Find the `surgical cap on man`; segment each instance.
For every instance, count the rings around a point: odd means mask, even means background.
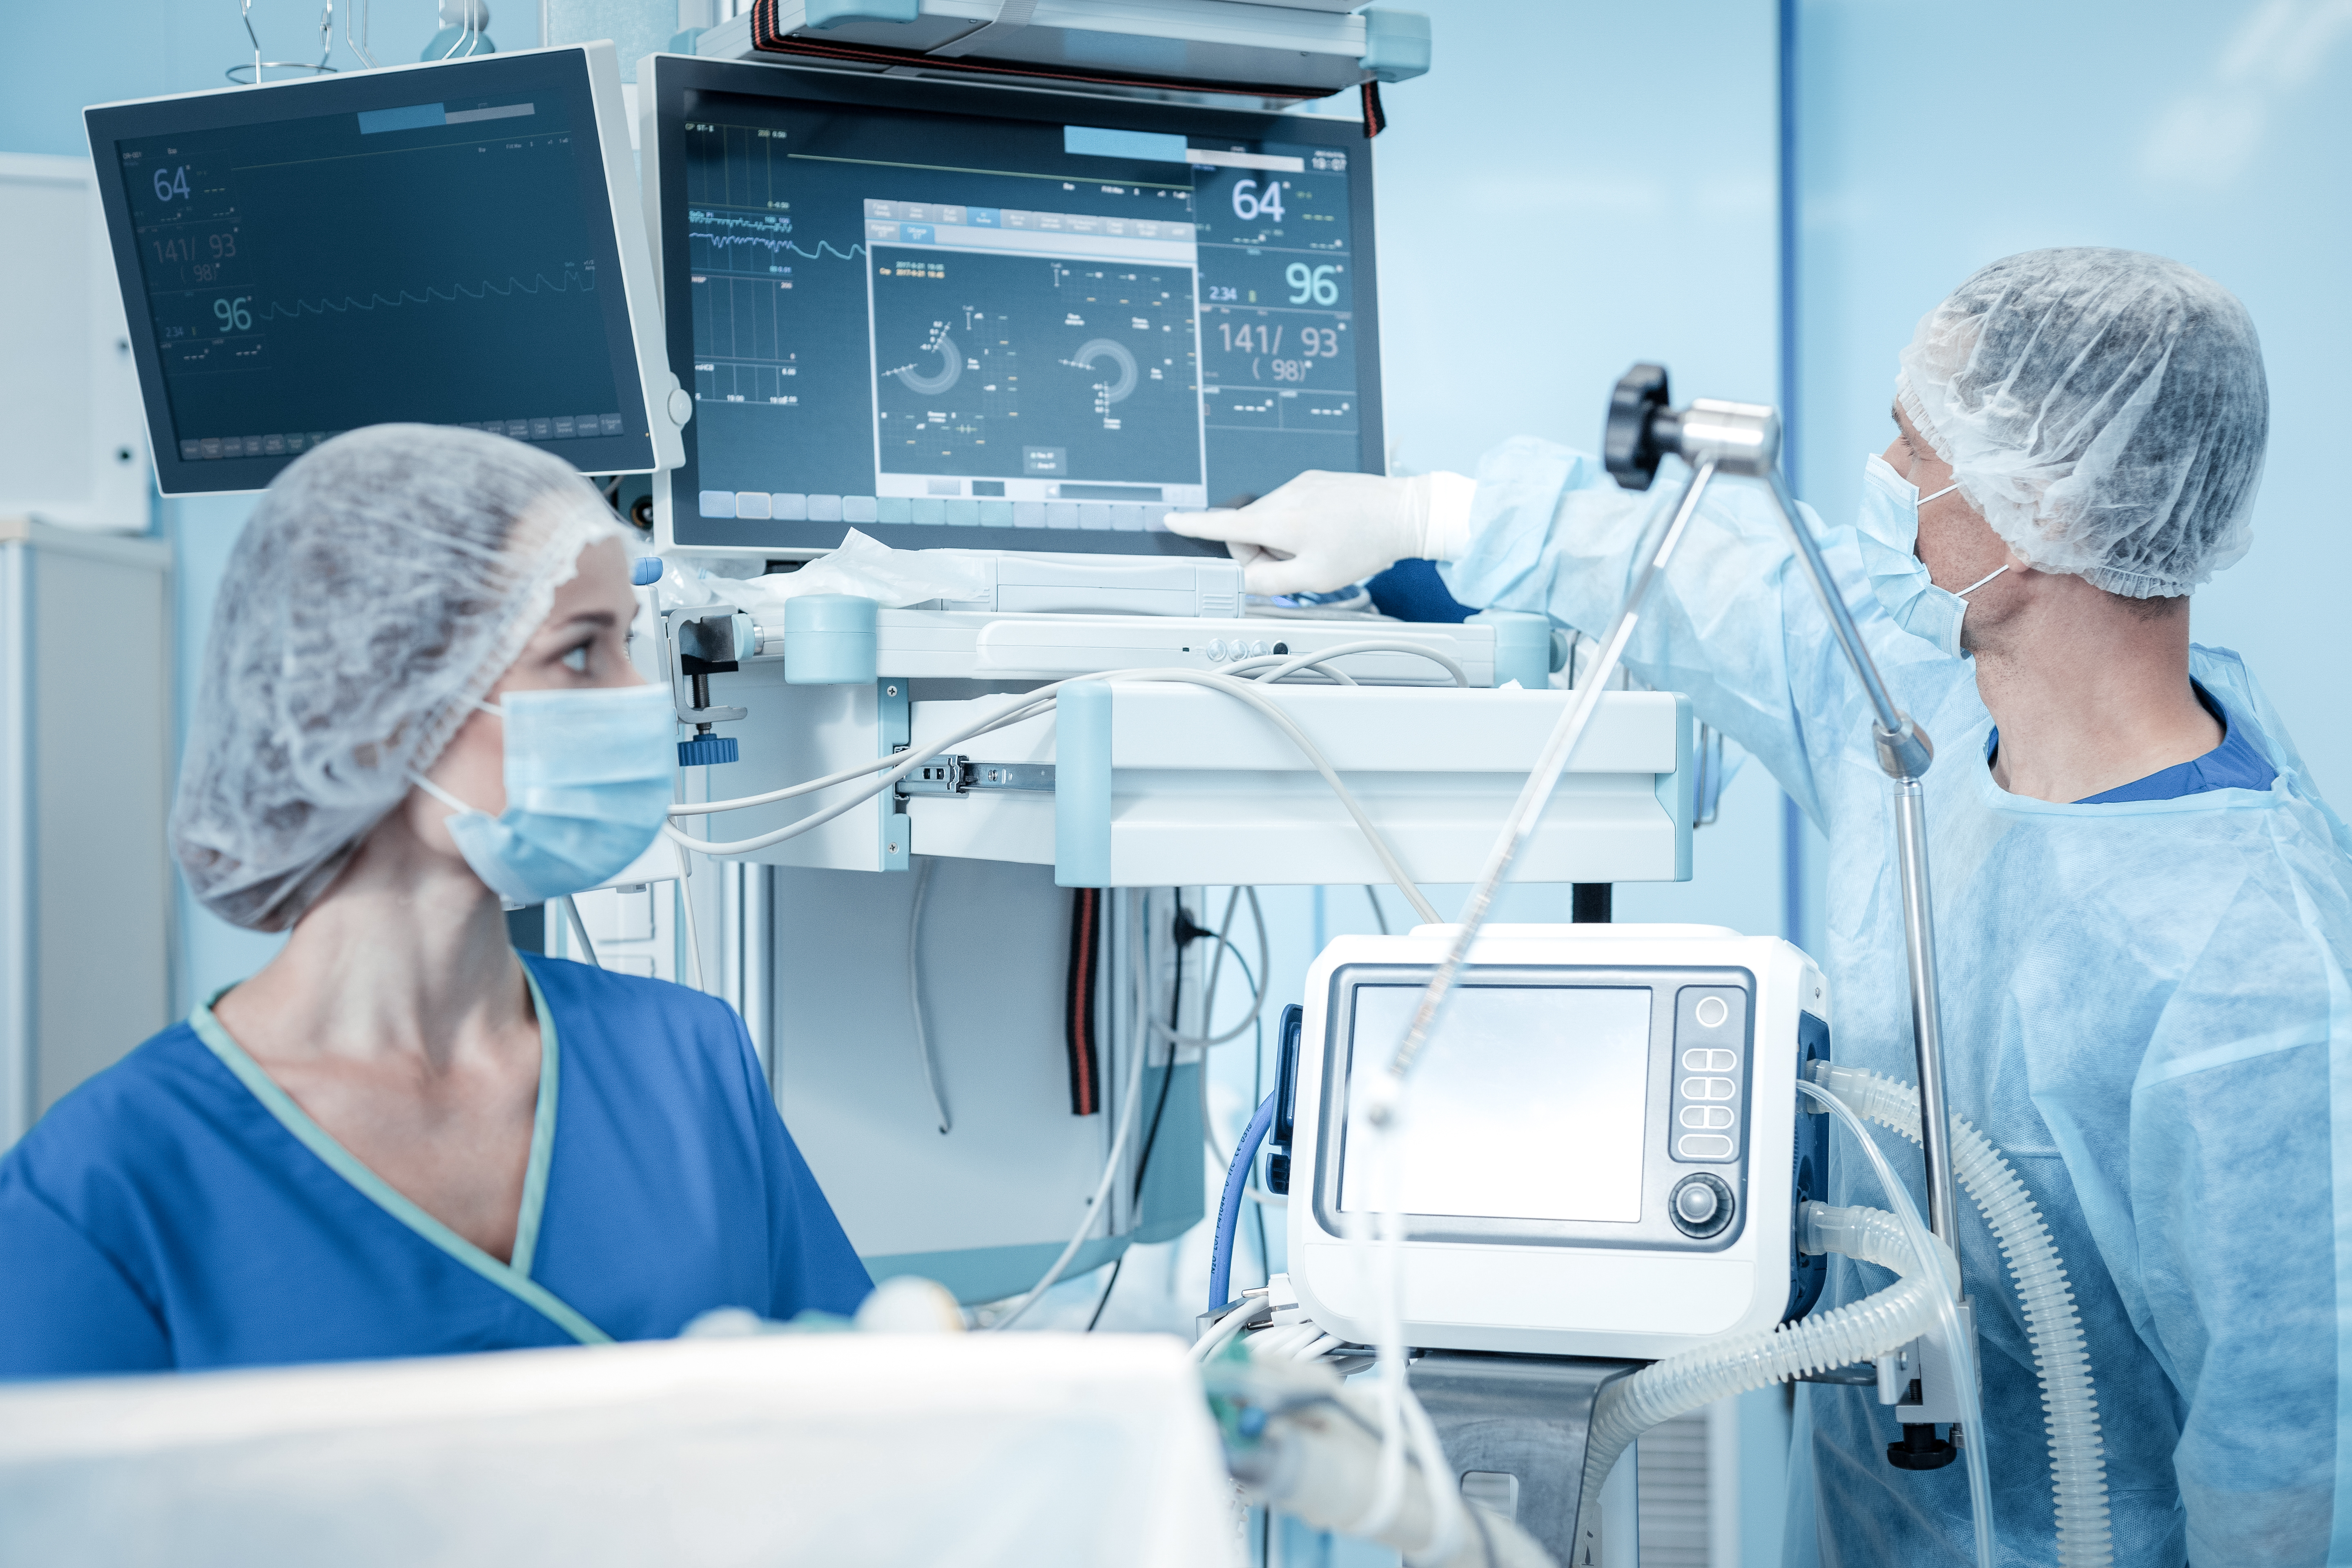
[[[545,620],[557,586],[572,577],[583,548],[625,536],[596,492],[563,461],[511,440],[460,429],[385,424],[336,437],[289,465],[263,497],[236,546],[216,601],[172,820],[173,848],[197,899],[227,921],[260,931],[289,927],[331,883],[370,831],[398,804]]]
[[[2190,267],[2158,256],[2115,249],[2071,248],[2025,252],[1985,266],[1923,319],[1899,361],[1897,404],[1952,470],[1960,493],[2021,560],[2036,570],[2079,575],[2099,588],[2130,599],[2180,596],[2245,555],[2267,434],[2268,396],[2261,350],[2251,317],[2233,294]]]

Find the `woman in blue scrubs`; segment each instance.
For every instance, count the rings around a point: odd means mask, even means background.
[[[667,694],[645,685],[625,656],[634,604],[623,534],[593,491],[564,464],[518,443],[465,431],[388,425],[336,438],[286,469],[242,536],[220,597],[173,820],[173,848],[199,899],[237,925],[291,933],[278,957],[61,1101],[0,1164],[0,1376],[33,1377],[441,1354],[670,1336],[708,1309],[853,1312],[871,1283],[782,1123],[739,1016],[695,990],[514,952],[499,899],[544,898],[607,881],[649,843],[670,796]]]

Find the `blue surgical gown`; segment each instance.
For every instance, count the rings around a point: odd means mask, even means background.
[[[2195,647],[2190,668],[2276,769],[2266,788],[2221,788],[2165,800],[2061,805],[2006,793],[1983,762],[1990,724],[1969,664],[1898,630],[1873,599],[1850,527],[1820,530],[1835,577],[1898,703],[1929,732],[1939,758],[1925,780],[1951,1106],[1990,1138],[2034,1195],[2070,1273],[2095,1381],[2117,1563],[2209,1567],[2352,1560],[2352,1463],[2338,1462],[2352,1398],[2346,1364],[2352,1278],[2352,840],[2315,791],[2278,716],[2236,654]],[[1689,694],[1697,714],[1760,758],[1829,841],[1827,953],[1835,1059],[1916,1082],[1890,790],[1872,755],[1870,711],[1764,493],[1751,482],[1722,480],[1693,522],[1630,645],[1629,665],[1648,685]],[[1606,631],[1630,582],[1638,541],[1672,494],[1621,494],[1591,457],[1524,438],[1492,452],[1478,469],[1470,551],[1444,573],[1464,602],[1542,612],[1594,635]],[[1815,1506],[1820,1560],[1837,1564],[1969,1562],[1969,1512],[1963,1469],[1898,1472],[1883,1457],[1900,1431],[1872,1389],[1808,1384],[1801,1392],[1798,1513]],[[1983,1343],[1986,1433],[2004,1563],[2055,1563],[2053,1509],[2039,1392],[2017,1296],[1976,1208],[1963,1201],[1959,1238]],[[1832,1161],[1836,1201],[1885,1205],[1864,1162],[1850,1150]],[[1887,1280],[1835,1258],[1825,1304],[1856,1300]],[[1893,1160],[1919,1193],[1916,1161]]]
[[[487,1255],[398,1194],[332,1141],[220,1029],[206,1006],[63,1098],[0,1163],[0,1377],[35,1377],[435,1354],[672,1336],[702,1311],[730,1305],[784,1319],[805,1308],[851,1312],[871,1284],[780,1118],[738,1014],[719,1001],[677,986],[525,956],[542,1034],[541,1080],[516,1246],[509,1262]]]

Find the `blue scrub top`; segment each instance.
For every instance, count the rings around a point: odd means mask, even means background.
[[[872,1284],[780,1118],[739,1015],[719,1000],[674,985],[525,955],[542,1042],[540,1092],[513,1260],[502,1263],[440,1224],[370,1172],[310,1120],[215,1022],[207,1005],[62,1099],[0,1163],[0,1377],[37,1377],[435,1354],[672,1336],[701,1312],[730,1305],[783,1320],[804,1309],[853,1312]]]
[[[2278,773],[2263,754],[2260,733],[2247,721],[2234,718],[2201,683],[2191,680],[2192,690],[2201,704],[2223,727],[2223,739],[2215,748],[2189,761],[2166,768],[2135,781],[2076,800],[2074,804],[2091,805],[2168,800],[2225,789],[2269,789]],[[2000,744],[1997,726],[1989,731],[1983,753],[1989,766],[1994,759]]]

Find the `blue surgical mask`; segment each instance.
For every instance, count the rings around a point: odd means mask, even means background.
[[[449,831],[467,863],[492,890],[511,903],[538,903],[601,885],[619,874],[651,846],[666,821],[674,793],[676,720],[665,685],[509,692],[499,706],[476,705],[503,720],[506,810],[494,819],[419,776],[417,785],[457,813],[448,820]]]
[[[1925,497],[1875,453],[1867,459],[1858,525],[1860,552],[1875,596],[1899,627],[1954,657],[1963,656],[1959,632],[1968,605],[1965,598],[2009,569],[2006,564],[1957,593],[1934,585],[1927,567],[1916,555],[1919,507],[1958,487],[1951,485]]]

